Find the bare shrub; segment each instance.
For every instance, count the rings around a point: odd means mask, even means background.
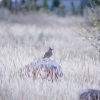
[[[79,100],[100,100],[100,90],[90,89],[86,89],[88,90],[81,90],[79,93]]]
[[[96,49],[100,54],[100,7],[96,6],[95,7],[87,8],[89,16],[89,19],[86,20],[89,21],[90,20],[93,26],[94,27],[88,28],[90,27],[86,27],[88,26],[84,24],[78,24],[80,29],[81,29],[81,32],[79,34],[80,36],[85,37],[86,41],[87,39],[91,45],[96,48]]]
[[[26,65],[20,69],[20,76],[23,77],[23,76],[32,77],[34,80],[38,78],[45,79],[53,81],[53,80],[57,80],[62,77],[63,74],[61,69],[60,65],[58,65],[55,61],[51,60],[41,59],[37,59],[39,60],[36,60],[32,62],[27,65]]]

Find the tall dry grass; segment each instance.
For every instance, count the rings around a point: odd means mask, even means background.
[[[9,17],[8,22],[2,21],[0,24],[1,29],[0,30],[0,44],[1,42],[0,49],[0,99],[3,100],[77,100],[77,92],[82,89],[86,89],[91,88],[99,89],[100,85],[100,65],[98,53],[92,48],[88,42],[82,40],[82,38],[78,37],[76,33],[72,30],[75,29],[78,31],[78,27],[76,25],[70,18],[72,18],[75,20],[82,22],[84,20],[80,17],[66,16],[65,18],[61,18],[53,15],[50,16],[46,15],[33,15],[29,15],[24,17],[23,20],[19,20],[23,17],[21,15],[17,15],[17,18],[13,15]],[[51,82],[39,80],[33,81],[33,80],[26,77],[24,80],[22,79],[16,74],[21,67],[33,60],[38,58],[42,58],[42,57],[49,46],[53,48],[54,48],[53,57],[52,55],[51,59],[55,60],[61,65],[64,75],[61,81],[57,82]],[[28,24],[27,20],[29,20]],[[43,19],[39,19],[42,18],[43,16]]]

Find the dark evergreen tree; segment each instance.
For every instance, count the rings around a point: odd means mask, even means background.
[[[7,7],[7,0],[3,0],[3,6],[6,7]]]
[[[52,6],[55,7],[59,7],[60,1],[58,0],[53,0],[53,2]]]
[[[92,0],[92,4],[98,6],[100,5],[100,1],[98,0]]]
[[[25,0],[22,0],[22,4],[26,3],[25,2]]]

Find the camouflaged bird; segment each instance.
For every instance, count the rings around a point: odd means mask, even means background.
[[[52,55],[52,51],[53,49],[49,47],[49,50],[45,53],[43,58],[50,58]]]

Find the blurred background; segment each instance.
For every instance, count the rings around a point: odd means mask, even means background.
[[[28,48],[31,47],[38,49],[41,48],[43,49],[45,47],[43,47],[45,44],[46,48],[49,46],[50,46],[59,50],[63,50],[61,49],[64,48],[69,51],[80,51],[78,50],[85,51],[89,51],[90,48],[91,49],[91,44],[88,43],[90,42],[84,41],[83,41],[82,37],[79,37],[77,33],[85,33],[85,29],[88,27],[90,30],[94,29],[93,18],[93,14],[97,17],[99,18],[100,16],[100,6],[99,8],[100,2],[97,0],[0,0],[0,27],[2,27],[0,31],[0,37],[1,45],[2,47],[7,45],[10,44],[13,46],[17,45],[26,46],[26,44]],[[89,10],[94,13],[91,15],[89,12]],[[77,27],[80,26],[79,24],[84,25],[81,27]],[[99,19],[94,20],[97,22],[98,20]],[[90,33],[89,30],[88,33]],[[83,27],[84,29],[81,28]]]
[[[0,95],[4,98],[1,100],[41,100],[56,100],[75,100],[76,94],[79,90],[92,88],[96,89],[100,89],[100,2],[97,0],[0,0],[0,78],[5,79],[0,81],[1,85],[0,86]],[[15,73],[23,66],[27,64],[31,64],[30,62],[43,57],[44,53],[48,50],[49,47],[53,48],[53,55],[49,58],[57,62],[61,65],[62,70],[64,74],[63,81],[59,84],[49,84],[44,82],[42,83],[39,81],[34,84],[33,85],[33,81],[20,81],[20,80]],[[11,75],[12,73],[11,77],[6,77]]]
[[[91,0],[0,0],[0,5],[1,9],[3,7],[7,8],[12,12],[26,11],[24,10],[29,11],[33,11],[31,10],[40,11],[48,11],[46,12],[52,11],[52,12],[54,11],[59,14],[67,14],[65,13],[70,14],[83,14],[84,7],[87,3],[88,6],[92,5],[90,3]],[[94,0],[92,0],[93,3]],[[99,4],[98,1],[97,4]]]
[[[28,11],[33,10],[38,11],[42,11],[40,10],[44,11],[44,10],[49,12],[50,11],[54,11],[58,13],[59,14],[67,14],[65,13],[70,14],[83,14],[83,11],[86,6],[90,7],[92,3],[92,7],[93,6],[95,1],[95,5],[100,5],[100,2],[97,0],[0,0],[0,6],[1,8],[4,7],[9,9],[10,11],[15,12],[24,11],[24,10]]]

